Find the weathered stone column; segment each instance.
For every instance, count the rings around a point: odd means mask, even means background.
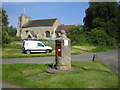
[[[60,38],[56,39],[56,62],[55,66],[57,70],[70,70],[71,68],[71,52],[70,41],[69,37],[68,39],[64,30],[63,31],[62,29]]]

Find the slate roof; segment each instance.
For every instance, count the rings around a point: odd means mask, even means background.
[[[76,25],[61,25],[57,27],[56,32],[61,32],[59,31],[64,30],[66,32],[70,30],[70,28],[71,28]]]
[[[35,27],[48,26],[53,26],[53,25],[55,22],[57,18],[53,18],[55,19],[44,19],[36,20],[32,20],[22,26],[23,28],[30,27]]]

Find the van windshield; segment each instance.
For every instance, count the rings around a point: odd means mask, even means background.
[[[45,46],[41,43],[37,43],[38,46],[44,47]]]

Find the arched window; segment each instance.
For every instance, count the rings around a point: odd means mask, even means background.
[[[50,31],[46,31],[46,38],[50,38]]]

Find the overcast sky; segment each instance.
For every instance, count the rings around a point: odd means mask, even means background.
[[[11,25],[17,28],[18,19],[18,15],[19,17],[23,12],[24,14],[24,7],[25,9],[25,14],[28,16],[32,17],[33,20],[39,19],[43,19],[58,18],[60,19],[61,24],[67,24],[65,25],[72,24],[81,24],[79,25],[83,24],[83,19],[85,16],[85,11],[89,6],[88,2],[23,2],[25,3],[21,2],[16,2],[16,3],[11,2],[7,3],[9,2],[4,2],[3,4],[2,2],[2,6],[7,12],[8,17],[9,15],[9,19],[10,25]]]

